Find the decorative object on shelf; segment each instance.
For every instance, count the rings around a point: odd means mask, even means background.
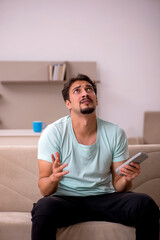
[[[66,79],[66,69],[67,65],[65,61],[64,63],[59,63],[52,65],[50,63],[49,68],[49,81],[65,81]]]

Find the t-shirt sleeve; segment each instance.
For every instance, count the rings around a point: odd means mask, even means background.
[[[59,152],[60,150],[59,138],[58,133],[55,127],[51,125],[51,126],[49,125],[42,133],[38,143],[38,159],[43,160],[50,162],[52,162],[51,154],[53,154],[55,157],[55,152]]]
[[[123,161],[129,158],[128,144],[126,135],[124,131],[124,130],[117,126],[116,134],[115,139],[115,146],[114,148],[112,161],[115,162]]]

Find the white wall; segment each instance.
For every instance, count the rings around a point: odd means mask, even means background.
[[[128,136],[142,136],[143,126],[143,113],[147,110],[160,110],[160,23],[160,0],[83,0],[79,1],[75,0],[13,0],[0,0],[0,61],[16,60],[20,61],[35,60],[44,61],[52,60],[93,61],[97,61],[97,71],[98,79],[102,81],[99,87],[99,108],[98,113],[101,118],[117,123],[124,128]]]

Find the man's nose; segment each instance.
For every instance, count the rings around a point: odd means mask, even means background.
[[[84,89],[82,89],[82,97],[86,97],[84,96],[88,95],[86,90]]]

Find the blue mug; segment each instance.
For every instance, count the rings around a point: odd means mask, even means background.
[[[41,121],[33,121],[33,131],[36,132],[40,132],[46,127],[46,123]]]

